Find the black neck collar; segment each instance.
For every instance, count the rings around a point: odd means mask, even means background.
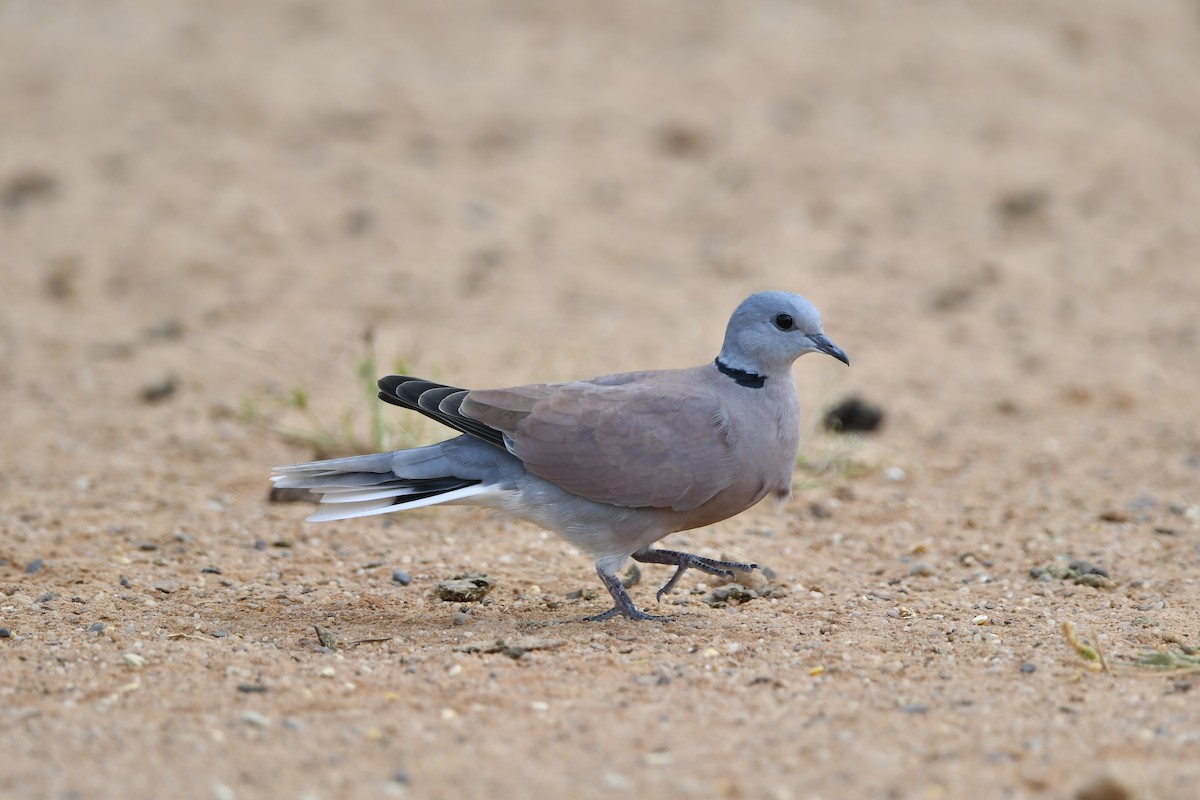
[[[766,376],[734,368],[727,365],[718,357],[714,362],[718,370],[723,374],[733,379],[738,385],[749,388],[762,388],[767,378]]]

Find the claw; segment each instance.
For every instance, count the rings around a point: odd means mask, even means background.
[[[682,575],[690,566],[709,574],[732,579],[735,571],[749,572],[760,567],[755,563],[732,562],[706,558],[679,551],[652,549],[647,548],[634,553],[632,558],[643,563],[653,563],[673,565],[677,566],[675,573],[658,591],[656,596],[658,601],[675,586]]]
[[[673,617],[653,615],[643,612],[636,608],[618,577],[614,575],[607,575],[597,567],[597,573],[613,598],[615,604],[614,607],[602,613],[585,618],[585,621],[591,621],[598,622],[610,619],[617,615],[621,615],[633,620],[644,620],[664,622],[670,621]]]

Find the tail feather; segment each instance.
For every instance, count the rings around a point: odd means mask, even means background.
[[[360,517],[443,503],[466,502],[473,498],[493,491],[493,486],[478,477],[461,477],[439,444],[410,450],[350,457],[276,467],[271,480],[277,488],[304,489],[322,495],[320,502],[324,506],[308,518],[310,522]]]
[[[396,498],[411,497],[416,495],[433,496],[477,484],[478,482],[450,478],[445,480],[425,481],[393,481],[369,487],[324,489],[315,490],[323,492],[322,503],[347,503],[391,497]]]
[[[389,496],[346,503],[333,503],[321,508],[306,519],[310,522],[329,521],[362,517],[446,503],[454,503],[476,496],[492,492],[492,487],[474,483],[454,490],[406,496]],[[328,499],[322,498],[322,504],[328,503]]]

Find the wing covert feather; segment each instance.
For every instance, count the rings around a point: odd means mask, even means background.
[[[574,493],[593,500],[629,507],[654,507],[685,511],[702,505],[735,480],[728,418],[719,399],[687,380],[657,381],[643,373],[638,381],[584,382],[471,392],[461,405],[463,413],[510,435],[512,453],[522,460],[528,471]]]

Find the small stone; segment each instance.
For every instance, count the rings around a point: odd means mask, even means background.
[[[1093,574],[1102,576],[1105,578],[1111,578],[1110,574],[1102,568],[1090,562],[1083,560],[1074,560],[1069,563],[1068,567],[1081,575],[1088,574]]]
[[[713,608],[723,608],[729,605],[738,605],[760,597],[758,592],[736,583],[730,583],[715,589],[709,594],[702,597],[702,601]]]
[[[89,634],[90,633],[97,634],[101,632],[105,629],[105,623],[101,621],[97,621],[90,624],[87,630]]]
[[[402,586],[408,586],[411,582],[411,576],[406,572],[402,570],[395,570],[392,574],[392,580],[396,583]]]
[[[128,666],[134,669],[143,669],[148,663],[147,659],[140,655],[132,652],[127,652],[122,655],[123,662]]]
[[[212,574],[219,575],[223,573],[219,568],[212,566],[206,566],[199,571],[203,574]]]
[[[909,571],[910,576],[918,576],[927,577],[935,574],[935,569],[930,563],[923,561],[918,561],[913,564]]]
[[[1037,668],[1036,665],[1031,662],[1025,662],[1020,665],[1020,672],[1028,674],[1035,672]]]
[[[27,168],[22,171],[6,176],[0,189],[0,205],[7,211],[14,213],[21,213],[27,205],[48,200],[54,197],[59,187],[59,179],[55,175],[37,168]]]
[[[237,690],[242,693],[252,694],[257,693],[264,693],[267,691],[267,687],[262,684],[240,683],[237,686]]]
[[[124,588],[132,588],[132,583],[123,575],[119,575],[119,581],[120,585]]]
[[[144,384],[141,390],[141,399],[147,403],[159,403],[174,395],[179,385],[178,379],[173,374],[166,374]]]
[[[1075,800],[1132,800],[1140,795],[1123,782],[1110,774],[1102,774],[1092,778],[1082,785],[1075,793]]]
[[[1073,579],[1074,583],[1081,585],[1099,589],[1112,588],[1115,584],[1112,580],[1102,575],[1091,573],[1088,573],[1079,575]]]
[[[269,502],[278,503],[305,502],[310,502],[315,503],[319,502],[320,495],[303,488],[290,488],[272,487],[269,492],[268,498]]]
[[[152,588],[157,591],[166,594],[171,594],[179,591],[182,587],[182,582],[174,578],[168,578],[157,581],[152,584]]]
[[[1130,515],[1120,510],[1106,510],[1097,516],[1101,521],[1113,523],[1126,523],[1131,521]]]
[[[336,638],[329,630],[319,625],[313,625],[318,638],[319,644],[323,647],[331,650],[336,649]]]
[[[230,631],[223,629],[215,630],[209,634],[214,638],[226,638],[230,636]]]
[[[26,574],[33,574],[39,571],[43,565],[43,560],[39,558],[29,561],[24,570]]]
[[[901,707],[901,711],[906,714],[924,714],[928,712],[930,707],[926,704],[922,703],[917,703]]]
[[[183,324],[176,319],[168,318],[160,321],[148,327],[143,330],[143,336],[146,340],[155,341],[171,341],[181,339],[184,332]]]
[[[631,563],[621,579],[622,586],[627,590],[632,588],[640,582],[641,576],[641,571],[637,564]]]
[[[4,627],[0,627],[0,639],[8,639],[12,638],[12,632],[10,628]]]
[[[479,602],[496,587],[496,581],[488,576],[475,573],[469,573],[456,576],[450,580],[439,582],[436,587],[437,595],[443,602]]]
[[[242,713],[240,718],[243,723],[260,728],[266,728],[270,726],[270,720],[263,714],[249,710]]]
[[[879,428],[884,418],[884,413],[881,407],[869,403],[857,396],[852,395],[839,403],[827,412],[823,419],[823,425],[826,430],[834,432],[873,432]]]
[[[972,621],[976,625],[984,625],[988,623],[990,619],[988,615],[981,614],[975,616]]]
[[[886,481],[899,482],[905,480],[906,476],[906,472],[901,467],[895,466],[891,466],[886,468],[882,471],[882,475]]]

